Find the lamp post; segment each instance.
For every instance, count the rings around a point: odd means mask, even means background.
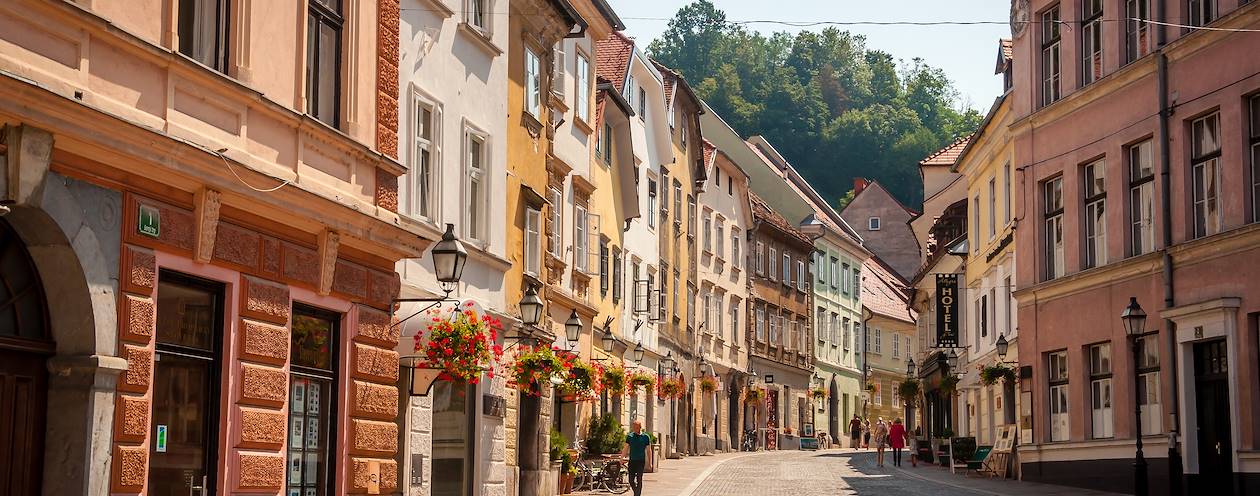
[[[1128,305],[1121,314],[1121,319],[1127,334],[1132,343],[1133,360],[1135,429],[1134,433],[1136,450],[1134,464],[1134,496],[1148,496],[1147,463],[1143,455],[1140,401],[1138,397],[1138,385],[1140,378],[1137,371],[1140,359],[1140,344],[1139,337],[1143,334],[1146,314],[1137,302],[1136,297],[1131,297]]]
[[[390,327],[395,327],[429,309],[451,300],[449,295],[458,287],[468,254],[455,234],[453,224],[446,224],[446,229],[441,240],[430,250],[435,276],[444,294],[440,297],[408,298],[396,298],[393,303],[420,302],[431,304],[394,323]],[[414,396],[427,396],[442,370],[424,366],[424,357],[413,355],[399,358],[412,362],[409,368],[409,395]]]
[[[903,398],[902,399],[905,404],[905,414],[906,428],[911,431],[915,422],[913,420],[914,408],[918,398]],[[912,356],[907,359],[906,371],[907,381],[911,380],[916,378],[917,366]]]
[[[574,309],[565,323],[565,330],[566,342],[576,348],[578,344],[577,342],[579,338],[583,323]]]

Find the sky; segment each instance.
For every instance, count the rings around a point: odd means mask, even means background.
[[[716,7],[725,12],[729,21],[764,20],[803,22],[830,21],[995,21],[999,24],[930,26],[837,26],[838,28],[867,36],[867,47],[882,50],[907,63],[917,56],[929,65],[943,69],[960,93],[960,103],[985,113],[1002,90],[1001,76],[993,74],[998,50],[998,39],[1011,37],[1008,24],[1010,0],[886,0],[868,1],[844,0],[712,0]],[[658,38],[676,11],[691,0],[607,0],[627,26],[626,33],[644,44]],[[771,24],[748,24],[747,28],[766,33],[779,31],[820,30],[826,26],[802,28]]]

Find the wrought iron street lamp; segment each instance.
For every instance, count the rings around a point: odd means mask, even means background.
[[[605,327],[605,332],[601,340],[601,347],[604,351],[608,352],[612,352],[614,346],[616,342],[616,339],[611,329]]]
[[[947,363],[951,374],[955,374],[957,369],[959,360],[959,356],[955,350],[952,349],[947,357]]]
[[[914,378],[916,373],[916,364],[912,357],[907,359],[907,363],[906,374],[908,378]]]
[[[579,338],[583,323],[574,309],[565,323],[566,340],[571,343],[576,343]]]
[[[1003,333],[999,337],[996,343],[996,351],[1000,359],[1004,360],[1008,352],[1009,348],[1009,344]]]
[[[1131,297],[1129,304],[1122,313],[1121,318],[1127,334],[1131,341],[1133,358],[1135,429],[1134,434],[1136,451],[1134,463],[1134,496],[1145,496],[1149,495],[1147,478],[1148,468],[1143,452],[1141,418],[1141,403],[1138,397],[1140,377],[1138,373],[1138,367],[1140,363],[1141,342],[1139,339],[1144,331],[1146,314],[1137,301],[1135,297]]]
[[[537,326],[541,319],[544,303],[538,295],[536,288],[531,285],[526,292],[519,304],[523,324],[530,327]]]
[[[454,224],[446,224],[446,229],[441,240],[431,249],[435,275],[443,290],[449,295],[456,287],[461,278],[468,254],[463,246],[454,233]]]
[[[637,364],[641,364],[643,360],[644,356],[644,349],[640,341],[633,350],[634,359]]]

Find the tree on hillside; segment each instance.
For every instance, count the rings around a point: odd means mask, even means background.
[[[840,198],[850,189],[853,176],[877,179],[905,204],[918,207],[922,199],[917,161],[974,129],[982,118],[975,110],[958,111],[958,93],[943,72],[916,59],[902,67],[890,54],[867,47],[865,37],[831,27],[815,32],[761,34],[730,22],[709,0],[697,0],[679,10],[661,37],[648,45],[650,55],[688,78],[698,95],[742,135],[763,134],[825,197]]]

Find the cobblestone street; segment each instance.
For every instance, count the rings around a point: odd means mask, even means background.
[[[682,460],[668,460],[660,472],[646,475],[644,494],[654,496],[760,496],[781,495],[804,496],[834,496],[838,495],[875,496],[929,495],[934,496],[1002,496],[1011,495],[1034,496],[1107,496],[1112,494],[1069,487],[954,475],[940,467],[921,465],[914,469],[908,463],[901,469],[891,468],[891,462],[884,468],[875,467],[875,453],[844,450],[831,450],[818,452],[780,451],[749,454],[726,454],[713,457],[692,457]]]

